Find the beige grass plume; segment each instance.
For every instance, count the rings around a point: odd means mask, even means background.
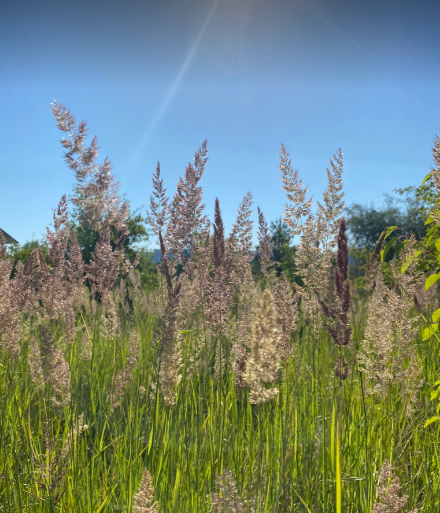
[[[415,324],[418,318],[410,315],[413,305],[412,298],[420,284],[421,274],[416,270],[417,262],[415,255],[415,238],[410,238],[400,256],[400,270],[394,264],[392,268],[397,287],[391,290],[384,284],[380,269],[375,278],[375,287],[369,304],[368,319],[361,351],[358,356],[361,371],[365,373],[368,380],[367,393],[376,393],[385,398],[389,387],[398,385],[403,396],[406,400],[406,414],[411,413],[415,406],[418,390],[421,385],[420,377],[421,369],[414,342],[417,332]],[[405,266],[405,272],[400,272]]]
[[[113,175],[111,163],[107,157],[102,164],[97,164],[98,150],[98,142],[95,135],[89,147],[84,146],[88,130],[87,123],[83,121],[77,125],[74,115],[62,104],[58,104],[55,100],[52,104],[52,111],[59,129],[69,137],[62,139],[61,143],[65,151],[64,156],[68,167],[74,172],[77,183],[76,194],[72,199],[73,203],[80,208],[79,221],[87,223],[94,231],[98,231],[113,224],[120,231],[124,226],[129,214],[128,202],[122,202],[119,196],[119,184]]]
[[[0,229],[0,288],[1,292],[0,299],[0,345],[12,358],[18,358],[21,349],[19,343],[22,333],[20,326],[20,318],[21,318],[18,298],[19,298],[18,290],[15,282],[10,280],[10,276],[13,264],[13,260],[8,257],[6,246],[2,231]]]
[[[133,506],[133,513],[156,513],[158,510],[158,503],[156,502],[153,503],[154,493],[154,489],[152,481],[152,477],[149,471],[146,468],[143,473],[141,481],[137,492],[134,497]]]
[[[301,236],[296,255],[296,265],[306,289],[302,297],[302,306],[305,312],[309,317],[318,318],[320,308],[316,296],[322,296],[328,286],[331,267],[331,256],[336,243],[338,227],[338,220],[345,203],[343,199],[343,157],[340,148],[333,158],[327,171],[328,184],[323,196],[323,203],[318,203],[318,210],[316,214],[312,214],[312,198],[306,200],[307,188],[303,188],[303,182],[299,178],[299,171],[293,171],[288,153],[283,144],[280,153],[279,168],[282,174],[283,188],[286,193],[287,201],[284,212],[284,220],[291,230],[293,236],[297,235]]]
[[[278,378],[280,366],[280,359],[279,346],[281,337],[277,325],[272,294],[267,288],[263,293],[256,317],[252,333],[251,352],[248,358],[246,366],[245,379],[247,385],[250,389],[249,399],[251,403],[257,404],[266,402],[274,398],[279,393],[277,388],[266,388],[265,384],[274,383]]]
[[[401,488],[399,479],[394,474],[392,466],[389,464],[388,460],[384,460],[379,474],[377,490],[377,495],[380,502],[376,502],[372,509],[372,513],[399,513],[406,504],[408,499],[408,495],[399,496]],[[418,513],[418,508],[409,512],[412,513]]]
[[[70,390],[70,371],[68,363],[65,359],[62,351],[56,347],[54,337],[45,326],[40,326],[41,337],[42,339],[41,347],[35,339],[31,339],[29,351],[29,365],[32,379],[40,390],[46,384],[50,384],[54,394],[50,399],[55,406],[64,407],[68,405],[71,399]]]
[[[231,472],[226,470],[222,475],[218,475],[216,479],[215,486],[217,491],[211,495],[211,505],[213,513],[244,513],[245,507],[243,500],[241,499],[237,489],[237,484]]]

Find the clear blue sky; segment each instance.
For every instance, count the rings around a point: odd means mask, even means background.
[[[98,134],[102,157],[109,156],[122,189],[134,208],[148,205],[152,174],[159,159],[168,191],[173,193],[178,178],[202,141],[207,137],[211,157],[203,182],[206,207],[210,216],[218,195],[227,227],[231,226],[240,198],[250,189],[269,221],[280,216],[285,202],[277,165],[280,142],[284,142],[314,196],[319,198],[325,186],[325,169],[333,153],[342,146],[346,168],[346,202],[382,203],[383,194],[397,187],[419,184],[430,168],[432,139],[440,127],[440,1],[292,0],[238,0],[46,1],[14,1],[0,3],[0,175],[1,181],[0,226],[21,242],[44,233],[62,193],[70,194],[75,180],[63,161],[58,132],[49,107],[53,98],[67,105],[79,120],[88,120],[91,135]]]

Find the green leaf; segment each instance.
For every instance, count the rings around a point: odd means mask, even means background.
[[[435,245],[436,249],[439,251],[440,251],[440,238],[436,240]]]
[[[435,323],[439,321],[440,317],[440,308],[434,311],[432,315],[432,321]],[[440,384],[440,381],[439,382]]]
[[[339,434],[339,430],[337,425],[336,436],[336,513],[342,513],[342,489],[341,468],[340,453]]]
[[[386,232],[385,237],[386,238],[394,231],[399,228],[396,226],[392,226],[388,227]]]
[[[422,340],[424,341],[428,339],[429,339],[433,332],[438,332],[438,324],[433,324],[423,330],[422,335]]]
[[[434,416],[426,421],[424,425],[425,428],[431,424],[439,420],[440,420],[440,416]]]
[[[436,273],[428,277],[425,283],[425,290],[427,290],[435,283],[440,279],[440,273]]]
[[[432,401],[438,397],[439,391],[438,389],[431,392],[431,401]]]
[[[435,221],[430,217],[428,215],[427,221],[426,219],[425,225],[428,225],[432,223],[433,222]]]
[[[421,185],[423,186],[431,177],[431,175],[432,177],[431,172],[427,174],[424,178]]]
[[[380,254],[381,256],[381,261],[383,262],[387,254],[391,248],[399,238],[400,237],[393,237],[393,238],[389,240]]]

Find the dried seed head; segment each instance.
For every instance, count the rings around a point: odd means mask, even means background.
[[[266,389],[265,383],[272,383],[277,380],[280,367],[280,357],[279,346],[281,337],[278,329],[277,324],[272,295],[267,288],[263,293],[255,321],[252,333],[251,353],[248,358],[246,366],[245,379],[247,385],[250,389],[249,399],[251,403],[261,403],[269,401],[278,394],[278,389],[274,388]]]
[[[62,351],[55,346],[55,341],[53,336],[45,326],[40,326],[42,341],[41,355],[42,359],[42,366],[44,373],[45,382],[50,384],[55,394],[51,399],[55,406],[64,407],[68,405],[71,399],[70,392],[70,371],[69,366],[63,355]]]
[[[274,288],[273,293],[277,322],[278,325],[281,329],[280,349],[282,358],[284,359],[288,356],[293,356],[294,350],[290,343],[293,332],[296,330],[298,317],[298,306],[293,294],[291,286],[283,272],[280,277]]]
[[[73,203],[80,208],[79,221],[87,223],[94,231],[100,231],[103,227],[113,225],[119,230],[124,227],[129,214],[129,207],[126,201],[122,202],[119,196],[119,184],[113,175],[111,162],[106,158],[101,165],[96,162],[98,155],[98,144],[95,136],[87,149],[84,145],[88,130],[86,122],[81,122],[77,127],[74,115],[62,104],[58,104],[55,100],[52,104],[52,110],[59,129],[69,137],[60,141],[65,150],[64,155],[66,163],[75,175],[77,183],[76,189],[77,193],[72,199]]]
[[[163,231],[167,223],[169,215],[168,204],[169,199],[166,195],[166,190],[163,186],[163,180],[160,176],[160,164],[158,161],[156,169],[156,174],[153,174],[152,182],[153,184],[153,193],[150,197],[150,211],[147,211],[147,218],[148,222],[152,228],[155,235],[159,235],[159,231]]]
[[[152,476],[146,468],[143,473],[141,481],[137,492],[134,497],[133,508],[133,513],[156,513],[158,510],[158,502],[153,503],[154,489],[152,481]]]
[[[399,479],[394,474],[392,466],[389,464],[388,460],[384,460],[379,474],[377,490],[378,500],[381,502],[376,502],[371,513],[399,513],[406,504],[408,499],[408,495],[399,496],[401,488]],[[417,509],[410,513],[418,513]]]
[[[271,236],[269,232],[268,226],[263,214],[263,213],[258,206],[258,217],[259,223],[258,236],[259,244],[258,253],[260,260],[261,273],[268,278],[268,272],[272,262],[274,244]]]
[[[237,484],[230,471],[226,471],[223,475],[218,475],[215,485],[217,492],[211,495],[211,504],[213,513],[243,513],[245,508],[243,500],[241,499],[237,489]]]

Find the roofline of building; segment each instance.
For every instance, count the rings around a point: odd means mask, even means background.
[[[1,231],[5,240],[6,244],[18,244],[18,241],[17,241],[6,232],[2,229],[0,228]]]

